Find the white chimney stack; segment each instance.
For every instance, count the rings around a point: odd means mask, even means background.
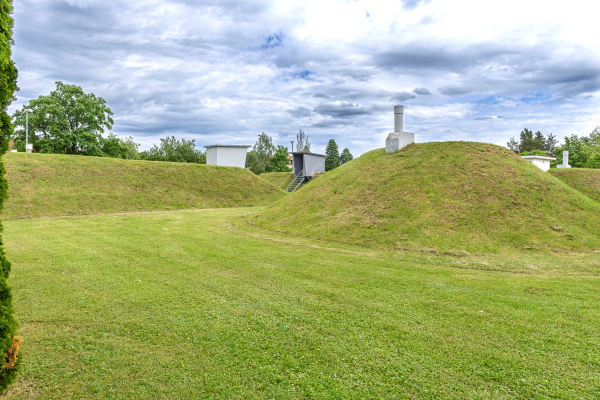
[[[555,166],[558,168],[571,168],[571,166],[569,164],[569,151],[563,151],[563,163],[559,165]]]
[[[397,132],[402,132],[403,130],[403,120],[404,108],[402,105],[398,105],[394,107],[394,131]]]
[[[404,147],[415,142],[415,135],[412,133],[404,131],[403,127],[403,123],[404,107],[401,105],[396,105],[394,108],[394,131],[389,134],[386,140],[386,153],[393,153],[397,152]]]

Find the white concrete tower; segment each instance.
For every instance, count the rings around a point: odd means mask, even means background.
[[[404,107],[401,105],[396,105],[394,108],[394,131],[389,134],[386,139],[386,153],[393,153],[397,152],[404,147],[415,142],[415,136],[413,133],[407,132],[403,130],[403,125]]]
[[[394,107],[394,132],[402,132],[403,130],[403,122],[404,108],[402,105],[398,105]]]

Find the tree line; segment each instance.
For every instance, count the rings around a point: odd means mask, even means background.
[[[521,132],[518,141],[513,137],[507,143],[508,148],[521,155],[551,155],[556,157],[556,161],[552,162],[552,165],[562,164],[563,158],[563,151],[569,151],[569,164],[575,168],[600,168],[600,126],[597,127],[588,135],[581,136],[573,135],[565,137],[563,144],[559,144],[555,136],[551,133],[547,135],[542,134],[539,130],[534,133],[530,130],[526,128]]]
[[[12,137],[15,149],[21,152],[25,151],[26,141],[25,134],[28,126],[28,143],[32,144],[34,152],[83,155],[138,160],[196,163],[206,164],[206,153],[196,148],[195,140],[178,139],[173,136],[160,139],[160,143],[145,151],[139,151],[140,144],[136,143],[132,137],[120,138],[110,132],[104,137],[104,133],[114,126],[113,113],[103,98],[91,93],[85,93],[80,86],[67,84],[57,81],[55,89],[48,95],[42,95],[32,100],[20,110],[15,111],[13,115],[14,124],[17,129]],[[272,138],[262,132],[247,155],[246,166],[255,173],[290,171],[287,146],[273,144]],[[304,152],[311,152],[311,142],[302,129],[296,136],[297,150]],[[332,168],[332,156],[337,166],[344,160],[353,159],[347,148],[340,156],[328,147],[328,165]]]

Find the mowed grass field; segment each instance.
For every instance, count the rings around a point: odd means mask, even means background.
[[[377,250],[291,237],[280,237],[249,225],[246,221],[263,208],[236,208],[13,220],[5,222],[4,243],[13,267],[10,280],[21,334],[24,338],[22,373],[5,398],[18,399],[114,398],[119,399],[258,398],[303,399],[315,398],[522,399],[596,399],[600,397],[600,253],[549,255],[526,252],[464,257]]]

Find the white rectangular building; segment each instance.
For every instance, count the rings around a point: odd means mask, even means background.
[[[250,145],[222,145],[219,144],[215,145],[204,146],[206,149],[206,165],[228,166],[245,168],[247,151]]]
[[[542,170],[546,172],[550,169],[550,162],[555,160],[555,158],[536,155],[529,155],[525,156],[520,157],[530,162]]]

